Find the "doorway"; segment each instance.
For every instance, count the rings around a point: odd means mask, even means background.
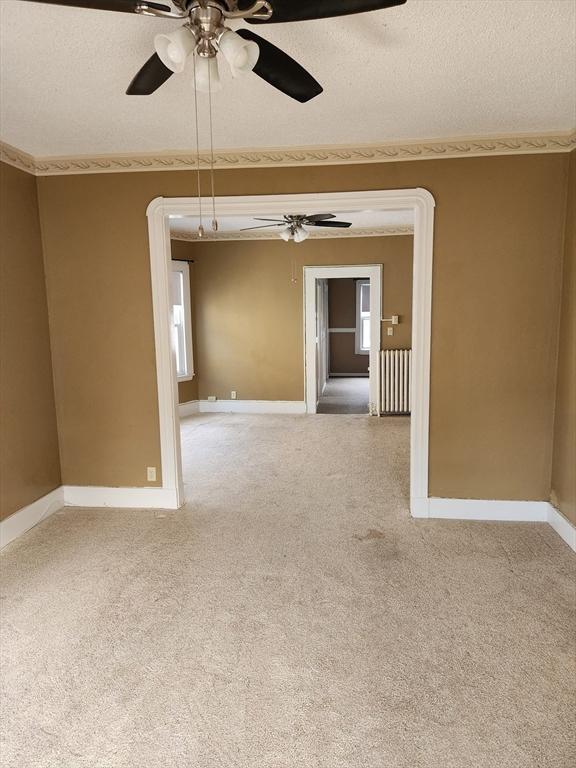
[[[321,414],[369,414],[369,390],[370,310],[370,281],[365,278],[331,278],[326,280],[328,297],[328,377],[323,390],[319,397],[317,411]]]
[[[216,206],[220,214],[281,215],[288,211],[305,213],[312,210],[322,213],[336,213],[350,211],[368,212],[372,210],[412,211],[414,219],[413,254],[412,397],[413,402],[410,424],[410,508],[412,516],[423,517],[429,516],[428,475],[431,322],[434,198],[427,190],[418,188],[400,190],[224,197],[216,198]],[[165,508],[178,508],[184,503],[176,370],[171,341],[170,294],[171,253],[169,217],[198,216],[201,205],[207,211],[210,201],[206,198],[159,198],[150,203],[147,210],[150,250],[151,282],[153,303],[162,481],[162,496]],[[372,407],[378,404],[377,391],[371,394]],[[371,359],[371,369],[378,371],[377,361]]]
[[[307,413],[366,413],[379,416],[379,365],[382,274],[382,266],[378,265],[310,267],[304,267],[304,284],[306,409]],[[353,306],[354,326],[330,326],[330,298],[329,284],[331,280],[347,280],[353,291],[354,301]],[[359,371],[335,371],[329,350],[336,342],[336,333],[354,344],[354,357],[367,358],[367,364],[362,364]],[[351,374],[331,376],[332,373]],[[366,395],[365,408],[363,401]]]

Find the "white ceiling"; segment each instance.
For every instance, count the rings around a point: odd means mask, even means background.
[[[347,236],[354,234],[361,235],[367,231],[413,227],[414,215],[412,210],[369,210],[338,213],[336,219],[342,221],[348,221],[352,223],[352,227],[344,230],[339,230],[327,228],[309,227],[311,236],[338,236],[343,234]],[[238,233],[245,228],[268,224],[266,222],[257,222],[253,216],[218,216],[218,230],[220,235],[227,235]],[[199,222],[197,217],[170,218],[170,232],[176,238],[183,236],[193,236],[197,233]],[[268,228],[254,231],[246,234],[257,237],[260,235],[274,237],[281,231],[282,227]],[[210,236],[211,211],[208,210],[203,222],[206,232]],[[266,218],[279,219],[279,215],[263,213],[257,215]],[[287,214],[296,212],[287,210]],[[315,211],[308,211],[309,215]]]
[[[576,123],[576,3],[572,0],[410,0],[402,7],[344,18],[261,27],[258,32],[299,60],[324,85],[324,93],[304,106],[286,97],[253,75],[233,81],[226,75],[223,91],[215,95],[215,147],[223,149],[368,143],[465,137],[527,132],[570,131]],[[180,21],[7,0],[0,0],[0,134],[3,140],[36,156],[186,150],[194,147],[193,94],[187,74],[172,77],[153,97],[128,97],[123,93],[135,73],[152,52],[154,33],[176,29]],[[207,146],[205,132],[201,144]]]

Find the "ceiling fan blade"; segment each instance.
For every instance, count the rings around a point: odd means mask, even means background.
[[[168,5],[154,1],[142,0],[24,0],[27,2],[38,2],[43,4],[47,4],[102,10],[132,13],[138,13],[137,8],[145,5],[156,10],[168,12],[174,10]]]
[[[315,215],[306,216],[305,218],[306,222],[324,221],[325,220],[332,219],[336,218],[334,214],[313,214]]]
[[[263,218],[253,217],[254,220],[259,221],[277,222],[280,223],[286,223],[284,219],[277,219]]]
[[[238,231],[247,231],[251,230],[267,228],[280,226],[284,225],[284,222],[281,222],[281,223],[265,225],[256,226],[256,227],[243,228]]]
[[[257,43],[261,52],[253,72],[277,89],[301,103],[305,103],[324,91],[321,86],[300,64],[274,45],[247,29],[239,29],[236,33],[244,39]]]
[[[153,93],[172,76],[173,72],[164,65],[156,53],[154,53],[143,66],[135,76],[128,87],[126,93],[129,95],[149,95]]]
[[[353,225],[349,222],[335,221],[316,221],[314,222],[305,222],[305,226],[327,227],[342,228],[347,228]]]
[[[251,18],[245,20],[253,24],[266,24],[298,21],[319,19],[354,14],[384,9],[404,4],[407,0],[269,0],[273,10],[270,20],[263,20]],[[239,5],[242,10],[251,4],[252,0],[241,0]]]

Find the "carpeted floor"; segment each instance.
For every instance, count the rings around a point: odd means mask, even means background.
[[[3,553],[3,768],[492,768],[567,768],[574,764],[574,589],[576,558],[550,527],[543,524],[473,523],[413,520],[408,517],[408,422],[356,416],[271,416],[207,415],[188,419],[183,425],[186,485],[193,501],[177,512],[68,509],[55,515],[8,547]]]
[[[369,410],[369,377],[334,377],[328,379],[323,393],[319,399],[317,409],[317,413],[346,414],[367,414]]]

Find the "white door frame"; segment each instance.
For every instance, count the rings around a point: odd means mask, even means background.
[[[317,355],[315,356],[316,368],[316,380],[318,397],[323,393],[326,385],[329,374],[329,329],[328,306],[328,280],[316,281],[315,301],[316,300],[315,308],[317,323]],[[306,372],[306,361],[304,361],[304,369]]]
[[[411,209],[414,213],[413,304],[412,333],[412,389],[410,490],[412,515],[421,516],[428,511],[428,455],[429,431],[430,363],[434,199],[430,192],[421,188],[393,190],[226,197],[216,198],[217,211],[222,215],[284,215],[287,210],[294,214],[307,214],[311,210],[320,213],[340,213],[373,209],[394,210]],[[156,362],[161,458],[162,486],[170,500],[167,508],[177,508],[184,503],[178,407],[177,380],[171,344],[169,275],[171,258],[169,216],[198,216],[200,203],[197,198],[168,198],[158,197],[151,202],[147,210],[149,237]],[[210,210],[209,199],[202,200],[203,210]]]
[[[316,280],[321,279],[346,278],[370,278],[370,321],[371,341],[369,357],[369,414],[379,416],[379,363],[381,340],[381,322],[382,264],[367,265],[304,267],[304,291],[305,377],[306,411],[313,414],[317,412],[316,327]]]

